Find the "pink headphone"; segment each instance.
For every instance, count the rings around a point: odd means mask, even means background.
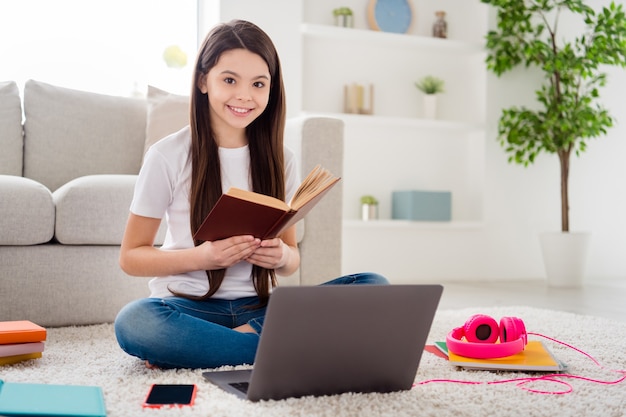
[[[503,317],[499,324],[491,317],[484,315],[474,315],[461,327],[454,328],[447,336],[446,341],[447,348],[453,353],[460,356],[479,359],[499,358],[514,355],[522,351],[527,343],[527,335],[524,323],[521,319],[514,317]],[[498,339],[500,343],[495,343]]]

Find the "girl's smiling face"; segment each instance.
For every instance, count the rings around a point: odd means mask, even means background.
[[[262,57],[245,49],[234,49],[222,53],[216,65],[205,75],[200,79],[198,87],[202,92],[208,95],[211,122],[211,126],[219,146],[232,147],[242,146],[246,144],[244,130],[247,126],[263,113],[269,101],[271,77],[268,66]]]

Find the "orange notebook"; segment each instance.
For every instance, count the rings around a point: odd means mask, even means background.
[[[563,372],[566,368],[565,364],[557,360],[541,341],[529,341],[523,351],[515,355],[502,358],[486,359],[475,359],[460,356],[448,351],[449,363],[466,369],[485,370],[535,371],[544,371]]]
[[[47,334],[46,329],[28,320],[24,320],[22,321],[6,321],[0,322],[0,344],[26,343],[31,342],[38,342],[45,341]]]
[[[273,197],[232,187],[223,194],[209,213],[201,226],[194,236],[195,240],[214,241],[240,235],[252,235],[261,239],[268,239],[278,236],[287,229],[305,216],[340,179],[318,165],[307,176],[300,186],[289,204]]]

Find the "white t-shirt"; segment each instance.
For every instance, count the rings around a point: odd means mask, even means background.
[[[147,151],[136,185],[130,210],[133,214],[146,217],[165,219],[168,227],[162,250],[176,250],[190,248],[194,246],[190,225],[190,209],[189,198],[191,178],[191,163],[189,157],[191,138],[189,125],[181,130],[157,142]],[[227,190],[232,186],[247,190],[251,190],[250,175],[250,159],[248,145],[241,148],[219,148],[222,184],[222,190]],[[151,278],[149,285],[151,296],[160,298],[174,295],[167,288],[190,295],[204,295],[208,290],[208,280],[205,270],[182,274]],[[243,261],[227,269],[225,278],[214,297],[224,299],[234,299],[256,295],[252,280],[252,265]],[[285,148],[286,201],[290,201],[300,182],[296,158],[291,150]]]

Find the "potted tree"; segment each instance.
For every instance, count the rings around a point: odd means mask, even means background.
[[[416,88],[424,94],[424,118],[429,119],[436,119],[437,99],[437,94],[444,92],[444,87],[445,83],[443,80],[433,76],[426,76],[415,83]]]
[[[499,76],[519,66],[538,67],[543,75],[543,81],[536,91],[537,108],[513,107],[502,110],[498,127],[499,142],[509,155],[509,162],[527,166],[532,164],[540,153],[557,154],[560,165],[561,233],[542,235],[542,246],[548,282],[556,286],[578,286],[583,274],[572,269],[584,256],[575,257],[564,255],[564,245],[586,247],[589,236],[570,233],[569,212],[569,176],[571,155],[584,152],[590,139],[604,135],[613,124],[613,118],[598,101],[601,89],[608,79],[602,69],[606,66],[626,66],[626,19],[622,6],[613,3],[597,12],[580,0],[542,0],[538,1],[480,0],[497,10],[497,27],[486,35],[487,68]],[[586,28],[576,36],[568,38],[557,32],[559,20],[563,15],[578,20]],[[562,261],[549,259],[550,254],[561,255]],[[559,274],[559,265],[567,269]],[[558,245],[551,249],[549,243]],[[577,265],[584,269],[584,262]]]

